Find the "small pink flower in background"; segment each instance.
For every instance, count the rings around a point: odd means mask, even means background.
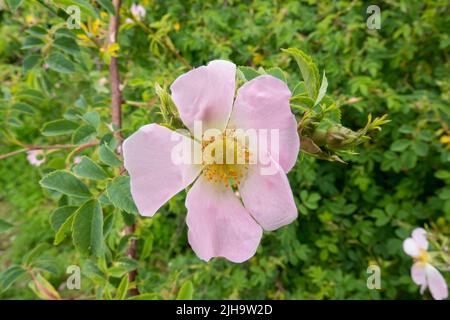
[[[206,261],[214,257],[223,257],[234,262],[243,262],[254,255],[261,239],[263,230],[275,230],[294,221],[297,216],[297,210],[286,174],[295,164],[299,150],[299,140],[296,121],[288,103],[292,93],[284,82],[272,76],[264,75],[255,78],[240,87],[235,98],[236,66],[229,61],[215,60],[178,77],[171,86],[172,98],[178,110],[181,119],[192,134],[195,121],[201,121],[204,129],[215,128],[223,132],[227,129],[276,129],[280,133],[277,148],[268,145],[265,156],[276,169],[273,175],[261,175],[259,163],[246,166],[204,163],[200,164],[175,164],[170,156],[174,147],[180,140],[195,144],[194,140],[157,124],[150,124],[142,127],[123,143],[124,164],[130,176],[132,196],[141,215],[153,216],[159,208],[173,196],[193,183],[186,197],[188,236],[188,241],[198,257]],[[234,188],[228,184],[231,177],[237,182]],[[230,137],[223,134],[220,138],[226,144]],[[207,145],[209,141],[201,141]]]
[[[141,18],[145,17],[146,13],[146,11],[144,7],[138,4],[134,3],[133,3],[130,10],[134,18],[139,21]],[[134,23],[133,19],[128,18],[124,21],[127,23],[132,24]]]
[[[81,156],[78,156],[74,157],[73,163],[75,164],[79,164],[81,162],[82,158]]]
[[[421,286],[420,293],[423,294],[424,290],[429,287],[432,297],[436,300],[446,299],[448,296],[448,288],[445,279],[437,269],[429,263],[430,258],[427,251],[428,247],[427,232],[422,228],[415,228],[412,233],[412,237],[406,239],[403,243],[404,252],[413,258],[415,262],[411,269],[411,277],[416,284]]]
[[[38,166],[39,166],[44,163],[46,159],[45,160],[44,152],[41,150],[31,150],[27,152],[27,159],[31,165]]]
[[[133,3],[131,7],[131,12],[134,17],[138,19],[145,17],[146,13],[146,11],[144,7],[140,5]]]

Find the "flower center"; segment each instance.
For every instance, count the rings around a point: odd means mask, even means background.
[[[426,250],[421,250],[420,254],[417,258],[418,261],[422,263],[428,263],[429,259],[429,255]]]
[[[222,183],[226,186],[231,186],[235,189],[245,175],[248,169],[250,161],[250,153],[246,145],[245,140],[239,138],[233,130],[227,130],[219,135],[204,139],[202,142],[202,153],[203,157],[202,162],[204,175],[209,181]]]

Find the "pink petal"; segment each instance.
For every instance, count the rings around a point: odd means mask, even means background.
[[[45,161],[46,160],[44,154],[45,153],[41,150],[29,150],[31,151],[27,151],[27,159],[31,165],[38,166],[42,165]],[[41,156],[41,157],[39,160],[38,157]]]
[[[424,264],[420,262],[415,262],[411,268],[411,277],[414,283],[418,285],[425,285],[426,287],[427,280],[426,282],[425,268],[425,264]]]
[[[147,216],[151,216],[167,201],[173,196],[191,183],[198,175],[201,169],[200,166],[173,163],[172,154],[173,148],[182,141],[191,141],[191,139],[157,124],[150,124],[142,127],[136,132],[124,141],[123,145],[124,165],[129,173],[131,180],[131,192],[136,205],[141,215]]]
[[[253,219],[230,188],[226,188],[221,185],[215,184],[200,176],[188,193],[186,200],[186,205],[188,212],[186,221],[189,229],[188,235],[189,243],[199,258],[208,262],[213,257],[224,257],[233,262],[242,262],[252,257],[255,253],[262,236],[262,229]]]
[[[270,158],[270,165],[273,170],[269,175],[261,171],[262,165],[255,165],[250,167],[246,177],[244,178],[239,187],[239,190],[245,207],[262,227],[266,230],[274,230],[279,228],[292,222],[297,218],[298,214],[291,189],[286,175],[280,166]]]
[[[438,270],[430,264],[427,264],[425,270],[426,275],[429,288],[433,299],[438,300],[446,299],[448,296],[448,290],[446,282],[444,278]]]
[[[420,254],[420,249],[417,244],[414,240],[413,238],[408,238],[404,240],[403,245],[403,249],[405,253],[412,257],[418,257]]]
[[[295,165],[298,154],[300,145],[296,120],[291,111],[289,101],[291,93],[288,87],[283,81],[271,76],[265,75],[256,78],[244,84],[238,91],[232,114],[231,114],[229,128],[254,129],[279,129],[279,146],[270,144],[271,139],[268,137],[268,142],[269,150],[272,156],[281,166],[286,173]]]
[[[235,83],[236,67],[233,63],[222,60],[215,60],[210,62],[207,66],[202,66],[186,73],[177,78],[171,86],[172,98],[178,109],[181,118],[185,125],[193,132],[194,121],[202,121],[204,130],[212,128],[224,130],[231,112],[235,90]]]
[[[419,248],[423,250],[427,250],[428,249],[427,232],[422,228],[417,228],[413,230],[412,235],[413,240],[414,240]]]

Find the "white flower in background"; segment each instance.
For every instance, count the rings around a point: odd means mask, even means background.
[[[144,7],[140,5],[133,3],[131,7],[131,12],[134,17],[139,20],[141,18],[145,17],[146,13],[146,11]]]
[[[101,86],[105,86],[108,82],[108,79],[106,77],[102,77],[98,80],[98,84]]]
[[[77,156],[75,157],[74,158],[73,163],[76,164],[80,163],[82,158],[81,156]]]
[[[27,152],[27,159],[31,165],[38,166],[39,166],[44,163],[46,159],[45,160],[44,152],[41,150],[31,150]]]
[[[445,279],[437,269],[429,263],[430,257],[427,251],[428,247],[427,232],[422,228],[417,228],[413,230],[411,237],[403,241],[403,248],[406,254],[407,254],[413,258],[415,262],[411,269],[411,276],[414,283],[421,286],[420,293],[423,294],[424,290],[429,287],[433,299],[438,300],[446,299],[448,296],[448,288]]]

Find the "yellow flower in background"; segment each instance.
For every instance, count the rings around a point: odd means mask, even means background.
[[[118,43],[114,43],[110,45],[109,45],[106,51],[109,54],[114,57],[117,57],[118,54],[117,54],[120,48],[119,44]]]
[[[440,141],[444,146],[445,144],[446,148],[450,150],[450,135],[444,135],[440,137]]]
[[[34,16],[30,15],[26,15],[25,20],[27,24],[35,24],[37,22]]]
[[[87,25],[85,23],[81,22],[80,25],[83,30],[87,33],[93,36],[99,36],[103,26],[103,22],[99,19],[95,19],[93,22],[91,18],[88,18]]]
[[[111,57],[116,57],[118,56],[118,52],[120,48],[119,44],[117,43],[112,43],[105,49],[106,48],[101,48],[100,51],[100,55],[105,63],[109,65],[111,60]]]
[[[174,27],[175,30],[178,31],[180,30],[181,26],[179,22],[175,22]]]
[[[253,57],[252,61],[254,65],[259,65],[262,61],[264,58],[264,56],[262,54],[258,53],[256,53]]]
[[[441,143],[446,144],[450,143],[450,136],[444,135],[440,138]]]

